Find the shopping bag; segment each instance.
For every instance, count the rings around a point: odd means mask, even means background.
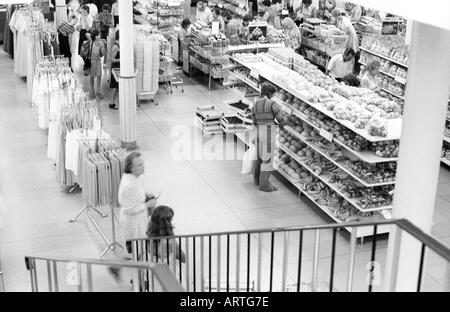
[[[242,167],[241,174],[248,174],[252,173],[257,159],[257,151],[256,147],[253,143],[245,153],[243,157]]]

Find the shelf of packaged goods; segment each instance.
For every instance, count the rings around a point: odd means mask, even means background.
[[[232,57],[231,59],[245,67],[258,72],[260,76],[274,84],[302,101],[332,119],[359,135],[370,142],[377,142],[399,140],[401,131],[402,120],[399,118],[386,120],[388,136],[384,137],[372,136],[367,133],[365,129],[357,129],[353,123],[347,120],[338,119],[334,116],[333,112],[322,106],[318,103],[314,103],[308,100],[304,94],[285,85],[273,79],[270,74],[281,67],[280,71],[291,71],[293,74],[301,76],[300,74],[272,61],[269,58],[263,57],[263,61],[257,62],[244,62]]]
[[[448,166],[450,166],[450,160],[445,158],[441,158],[441,162],[447,165]]]
[[[259,92],[261,92],[261,90],[257,85],[257,84],[251,81],[245,77],[233,71],[230,71],[230,73],[231,73],[241,80],[254,89]]]
[[[377,53],[365,48],[361,47],[360,46],[360,50],[364,51],[371,54],[387,60],[394,63],[399,65],[405,68],[408,68],[408,66],[398,61],[396,61],[388,57],[381,54]]]
[[[284,129],[301,141],[330,161],[332,163],[337,166],[344,171],[361,184],[366,187],[374,187],[378,186],[391,185],[395,184],[395,181],[384,182],[378,183],[374,183],[368,182],[363,180],[359,177],[344,164],[340,162],[334,160],[324,151],[315,144],[312,143],[306,138],[297,132],[289,126],[285,126]]]
[[[340,196],[346,200],[356,208],[362,212],[370,212],[384,210],[392,209],[392,206],[385,206],[381,207],[364,209],[359,206],[358,201],[364,198],[351,198],[344,194],[335,183],[330,183],[330,174],[326,173],[320,175],[313,171],[313,169],[309,167],[306,163],[300,160],[299,157],[288,148],[286,148],[283,144],[279,144],[280,149],[282,150],[295,160],[295,161],[301,165],[306,169],[314,176],[330,187],[334,191]]]
[[[381,90],[394,96],[404,101],[405,99],[404,97],[397,94],[385,88],[381,88]]]
[[[444,136],[444,141],[450,144],[450,137]]]
[[[294,186],[298,189],[300,193],[304,195],[331,218],[334,221],[339,224],[344,222],[336,217],[329,209],[329,208],[324,205],[317,203],[316,198],[308,193],[302,189],[301,184],[292,180],[292,179],[289,175],[279,168],[277,164],[273,164],[274,169]],[[372,236],[373,234],[373,227],[358,227],[356,235],[358,238]],[[379,220],[383,220],[385,218],[381,215],[377,214],[371,217],[362,218],[361,222],[362,221],[367,222]],[[377,231],[378,234],[388,233],[390,228],[386,227],[380,227]],[[344,228],[351,233],[352,229],[350,228]]]
[[[333,142],[338,144],[347,151],[365,162],[373,164],[378,163],[386,162],[397,161],[397,158],[386,158],[378,156],[373,152],[369,151],[363,151],[359,152],[354,150],[347,146],[343,143],[334,138],[333,137]],[[281,107],[286,113],[295,115],[297,117],[318,131],[322,129],[309,120],[307,116],[300,111],[295,109],[282,101],[277,97],[272,98],[275,102],[281,106]]]
[[[284,47],[286,46],[282,43],[266,43],[258,44],[254,43],[256,44],[243,45],[235,46],[230,46],[226,51],[225,49],[224,53],[232,53],[242,51],[259,49],[274,48],[279,48]]]
[[[397,77],[384,71],[380,70],[379,71],[379,72],[387,76],[392,78],[397,82],[403,85],[407,85],[406,84],[405,78],[403,78]],[[367,64],[361,61],[359,61],[360,64],[366,66],[367,66]]]
[[[194,67],[198,69],[202,72],[206,74],[209,74],[209,70],[205,70],[200,64],[202,63],[200,61],[196,59],[191,57],[190,60],[195,59],[195,60],[193,63],[191,60],[190,64],[194,66]]]

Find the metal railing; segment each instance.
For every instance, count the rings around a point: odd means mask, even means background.
[[[166,264],[186,290],[194,292],[215,291],[266,291],[270,292],[277,291],[353,291],[356,273],[361,277],[362,270],[368,292],[379,290],[381,275],[378,263],[386,259],[382,253],[386,252],[385,243],[380,239],[379,228],[389,226],[396,233],[394,241],[394,250],[399,251],[401,233],[406,232],[422,244],[422,249],[418,280],[417,291],[423,291],[423,279],[425,272],[425,254],[431,250],[445,261],[446,276],[442,286],[443,291],[450,291],[450,249],[406,220],[386,220],[368,223],[358,222],[351,223],[227,232],[130,240],[133,261],[152,261]],[[357,246],[357,229],[371,227],[372,239],[369,244]],[[348,247],[348,239],[337,233],[343,228],[350,230],[350,243]],[[393,267],[394,274],[398,263],[398,254],[396,251]],[[359,265],[364,254],[368,256],[364,266]],[[140,280],[149,281],[151,277],[140,274]],[[390,290],[394,290],[396,282],[388,281]],[[343,240],[346,244],[346,248],[336,248]],[[152,286],[147,281],[145,291],[149,291]],[[325,271],[329,271],[326,278],[319,275]],[[178,260],[184,252],[185,262]],[[324,248],[324,244],[329,244],[329,249]],[[345,279],[341,271],[345,271]]]
[[[43,290],[45,285],[38,284],[40,279],[46,280],[46,286],[44,291],[54,292],[75,290],[79,292],[85,291],[90,292],[94,291],[94,269],[96,267],[123,269],[131,270],[133,273],[138,272],[150,274],[157,283],[157,287],[158,291],[169,292],[184,292],[183,288],[170,271],[166,265],[143,262],[102,260],[80,259],[35,257],[26,256],[25,261],[26,267],[30,274],[31,288],[32,292],[37,292]],[[143,285],[133,285],[134,291],[143,291]],[[46,272],[42,272],[38,277],[38,263],[42,268],[46,267]],[[63,270],[58,270],[58,265],[64,264],[66,269],[65,274],[61,274]],[[106,280],[97,280],[99,284]],[[61,283],[62,276],[64,276],[64,282]],[[103,271],[95,272],[101,274]]]

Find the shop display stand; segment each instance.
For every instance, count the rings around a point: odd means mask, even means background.
[[[95,212],[104,218],[109,216],[100,211],[96,208],[90,205],[85,205],[74,219],[69,220],[69,223],[73,223],[77,221],[83,213],[85,213],[103,239],[108,246],[102,251],[98,257],[99,260],[101,258],[110,250],[114,251],[117,246],[123,249],[123,246],[116,241],[115,234],[115,220],[117,220],[114,211],[114,207],[110,206],[111,210],[112,230],[112,241],[109,240],[100,228],[99,226],[93,218],[91,214],[91,210]]]
[[[380,142],[400,139],[401,121],[390,120],[389,133],[386,138],[370,136],[364,131],[355,128],[353,124],[343,120],[336,119],[333,114],[317,104],[309,101],[300,93],[295,91],[279,82],[274,80],[271,71],[276,71],[281,66],[286,70],[290,70],[263,55],[263,62],[252,62],[246,63],[232,57],[231,60],[241,66],[245,67],[258,73],[261,78],[269,81],[315,109],[336,121],[350,130],[360,135],[367,140],[371,142]],[[313,176],[322,182],[357,209],[362,212],[382,212],[369,217],[363,217],[362,220],[382,219],[387,210],[393,209],[391,205],[387,206],[364,209],[357,204],[358,198],[350,198],[343,193],[335,184],[329,182],[329,177],[324,174],[316,174],[292,152],[278,142],[280,148]],[[358,177],[343,163],[337,162],[318,146],[313,143],[290,127],[286,127],[285,130],[316,152],[325,160],[332,163],[351,176],[353,179],[367,187],[372,187],[384,185],[393,185],[396,181],[377,183],[370,183]],[[352,159],[370,160],[371,163],[375,163],[391,161],[396,161],[398,158],[384,158],[376,156],[374,153],[366,152],[360,153],[353,151],[347,147],[342,153]],[[310,199],[336,222],[341,223],[343,222],[332,214],[326,206],[321,205],[316,202],[314,197],[302,190],[300,183],[294,180],[282,170],[274,163],[276,170],[290,182],[299,189],[300,193],[304,195]],[[279,100],[275,99],[281,106],[284,112],[297,117],[317,130],[320,130],[310,122],[305,115]],[[362,239],[373,234],[371,230],[367,228],[360,228],[357,233],[357,237]],[[381,227],[379,233],[387,233],[389,232],[387,227]],[[334,138],[333,142],[338,142]],[[344,145],[339,142],[340,146]]]

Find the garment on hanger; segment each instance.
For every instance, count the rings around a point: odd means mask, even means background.
[[[9,5],[7,8],[5,23],[4,33],[4,37],[3,50],[14,58],[14,36],[12,31],[10,28],[10,21],[13,14],[16,9],[16,5]]]

